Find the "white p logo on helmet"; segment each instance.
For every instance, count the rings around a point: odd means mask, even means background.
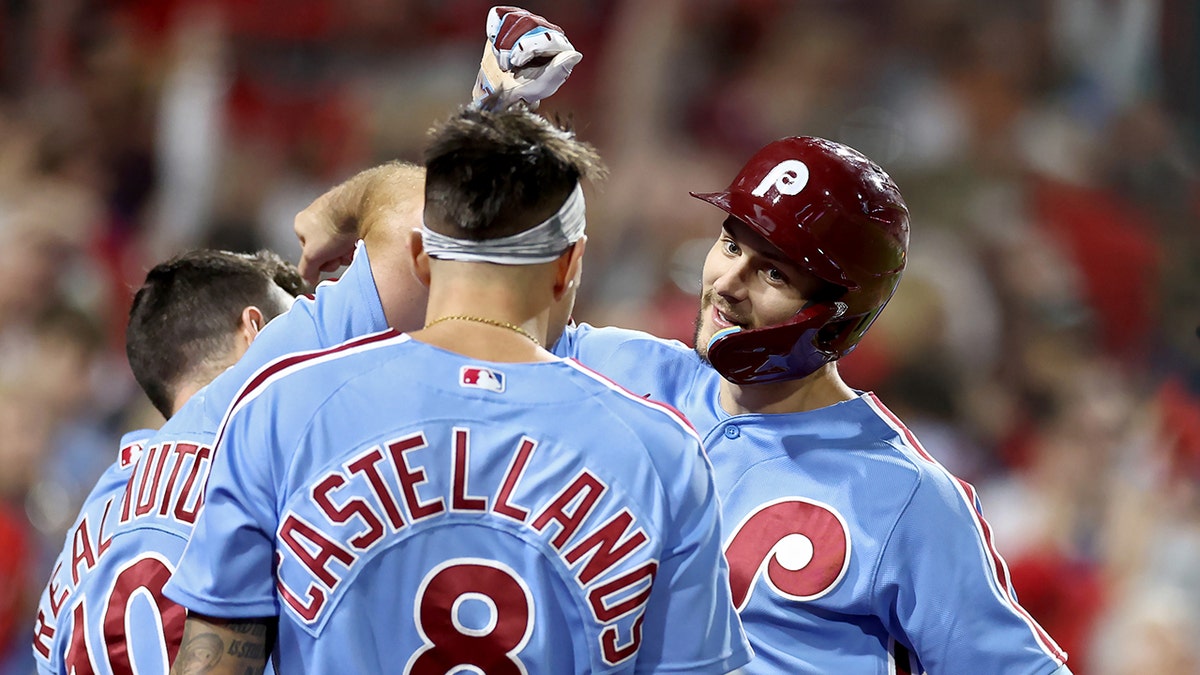
[[[758,197],[763,197],[772,186],[782,195],[797,195],[805,186],[809,178],[809,171],[807,167],[801,160],[789,159],[781,162],[771,169],[761,181],[751,194]]]

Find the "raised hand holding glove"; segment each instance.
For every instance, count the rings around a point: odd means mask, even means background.
[[[582,54],[574,49],[561,28],[540,16],[513,6],[497,6],[488,11],[487,35],[480,69],[473,92],[473,105],[492,110],[503,109],[521,100],[533,108],[543,99],[555,93],[567,79],[575,65],[582,59]]]

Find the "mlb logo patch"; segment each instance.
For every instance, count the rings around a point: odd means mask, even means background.
[[[505,376],[502,372],[488,368],[476,366],[463,366],[460,370],[460,376],[459,380],[460,386],[470,388],[478,388],[497,393],[505,392]]]
[[[119,452],[119,466],[123,469],[132,466],[139,458],[143,450],[143,444],[139,442],[122,447]]]

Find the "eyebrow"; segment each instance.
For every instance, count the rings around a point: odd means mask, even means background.
[[[780,252],[764,238],[748,226],[742,223],[738,222],[738,226],[749,232],[766,243],[766,247],[754,246],[756,255],[778,264],[790,270],[800,270],[799,266],[793,261]],[[722,223],[722,231],[740,244],[744,242],[735,235],[727,223]]]

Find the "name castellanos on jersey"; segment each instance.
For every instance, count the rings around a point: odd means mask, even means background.
[[[605,660],[614,665],[636,653],[641,639],[638,620],[624,636],[616,623],[645,606],[658,568],[657,558],[646,558],[630,570],[620,564],[652,542],[628,507],[606,518],[597,515],[610,487],[592,471],[584,467],[562,489],[537,503],[524,504],[514,497],[531,460],[536,457],[539,440],[525,436],[513,448],[502,478],[490,494],[473,493],[470,472],[471,430],[458,426],[451,431],[452,448],[435,456],[447,457],[449,466],[427,467],[415,463],[413,454],[430,446],[425,431],[417,431],[361,451],[337,468],[316,475],[302,498],[282,515],[277,535],[278,589],[287,607],[312,631],[318,631],[326,609],[331,606],[343,579],[390,535],[402,536],[407,529],[449,514],[484,514],[508,521],[537,534],[573,572],[573,579],[586,596],[592,617],[600,627],[600,644]],[[418,495],[418,488],[428,482],[427,470],[448,472],[449,495]]]

